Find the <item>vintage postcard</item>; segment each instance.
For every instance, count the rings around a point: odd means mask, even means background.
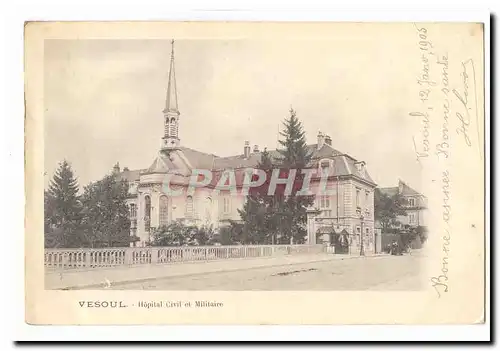
[[[25,26],[26,148],[26,322],[32,324],[470,324],[485,322],[486,249],[485,204],[485,103],[484,24],[460,22],[342,23],[94,22],[30,22]]]

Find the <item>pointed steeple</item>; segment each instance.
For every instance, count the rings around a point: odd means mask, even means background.
[[[164,117],[164,133],[162,146],[162,150],[170,150],[178,148],[180,143],[179,134],[179,119],[180,113],[178,109],[176,83],[174,61],[174,40],[172,40],[172,50],[171,54],[170,67],[165,108],[163,111]]]
[[[169,74],[167,91],[166,102],[164,113],[169,112],[178,112],[177,96],[176,83],[175,75],[174,54],[174,39],[171,42],[172,47],[171,52],[170,69]]]

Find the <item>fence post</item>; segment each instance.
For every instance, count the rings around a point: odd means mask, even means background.
[[[133,263],[133,249],[131,248],[126,248],[125,251],[125,260],[124,264],[127,265],[132,265]]]
[[[150,250],[151,254],[151,264],[157,264],[158,262],[158,252],[159,254],[158,248],[154,247],[153,246]]]
[[[62,254],[62,268],[66,268],[67,264],[68,266],[69,258],[69,253],[65,252],[63,253]]]
[[[90,250],[85,253],[85,258],[84,267],[90,268],[92,264],[92,251]]]

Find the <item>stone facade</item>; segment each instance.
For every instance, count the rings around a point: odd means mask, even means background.
[[[257,166],[262,154],[256,145],[251,151],[248,140],[243,146],[243,153],[229,157],[221,157],[191,149],[181,145],[180,136],[182,118],[178,108],[174,66],[173,43],[166,103],[163,115],[165,125],[162,146],[150,167],[146,169],[135,170],[121,169],[115,165],[116,176],[129,182],[129,203],[131,218],[131,234],[139,239],[132,246],[143,246],[150,240],[150,236],[154,229],[175,220],[183,220],[187,223],[197,225],[209,224],[216,228],[227,225],[228,220],[240,220],[238,209],[242,208],[247,197],[241,193],[244,170]],[[308,243],[312,244],[326,240],[330,235],[322,235],[320,231],[330,228],[336,233],[344,232],[352,250],[359,250],[360,238],[364,237],[365,248],[368,252],[373,245],[374,225],[374,216],[373,193],[376,185],[369,175],[365,163],[334,149],[329,136],[319,133],[317,143],[307,146],[312,156],[312,163],[308,166],[315,170],[311,180],[311,189],[316,195],[321,183],[321,175],[326,174],[328,195],[317,195],[312,212],[308,220]],[[213,177],[210,183],[191,192],[188,187],[194,169],[208,170]],[[228,190],[215,191],[215,185],[226,170],[233,170],[236,176],[236,193]],[[277,150],[269,151],[271,157],[277,156]],[[174,196],[172,192],[181,192]]]
[[[427,216],[427,198],[422,194],[412,188],[400,179],[397,187],[392,187],[380,188],[381,192],[389,196],[399,195],[405,199],[405,206],[406,216],[397,216],[396,220],[400,223],[399,227],[411,226],[410,227],[426,226],[427,222],[426,218]]]

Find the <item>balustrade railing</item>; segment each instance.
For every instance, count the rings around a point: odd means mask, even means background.
[[[44,262],[45,267],[53,269],[78,269],[82,268],[91,269],[125,266],[131,266],[151,264],[161,264],[185,262],[192,262],[248,258],[271,257],[276,256],[319,253],[325,252],[326,248],[322,245],[247,245],[243,246],[211,246],[199,247],[195,246],[185,247],[153,247],[135,248],[63,249],[45,249]]]

